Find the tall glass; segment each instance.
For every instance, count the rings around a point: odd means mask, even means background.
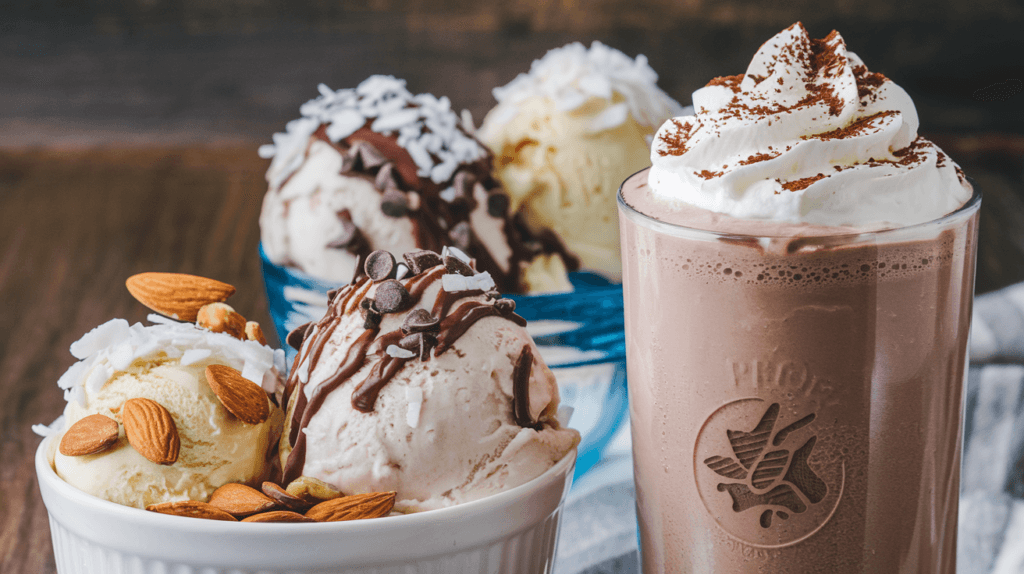
[[[769,237],[718,233],[666,223],[631,208],[630,198],[645,192],[646,170],[629,178],[619,192],[629,391],[643,573],[780,574],[950,574],[954,573],[966,350],[971,314],[980,194],[952,214],[925,224],[873,233]]]

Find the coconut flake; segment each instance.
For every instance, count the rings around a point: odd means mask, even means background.
[[[386,350],[386,354],[392,357],[402,359],[407,359],[412,358],[417,356],[417,353],[402,348],[392,344],[388,346]]]
[[[112,346],[125,340],[130,336],[130,328],[128,322],[123,319],[112,319],[91,330],[71,345],[70,350],[73,356],[78,359],[83,359],[104,348]]]
[[[406,423],[412,428],[417,428],[419,423],[421,410],[423,402],[423,390],[419,387],[407,386],[405,392],[407,403]]]
[[[474,288],[471,283],[470,278],[457,274],[446,274],[442,276],[442,287],[444,291],[452,293],[469,290]]]
[[[179,362],[184,366],[188,366],[212,356],[212,351],[209,349],[189,349],[184,352]]]
[[[620,103],[608,107],[597,115],[590,123],[588,128],[591,133],[598,133],[621,125],[627,120],[629,113],[629,109],[625,103]]]

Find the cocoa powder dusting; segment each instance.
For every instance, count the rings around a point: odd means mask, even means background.
[[[826,177],[825,174],[819,174],[816,175],[786,182],[781,182],[782,188],[788,191],[797,191],[805,189],[814,183]]]
[[[671,155],[676,156],[680,156],[686,153],[687,149],[686,145],[689,134],[693,126],[690,122],[683,123],[675,119],[670,120],[676,129],[672,131],[668,131],[662,135],[661,141],[665,143],[665,147],[657,152],[663,156]]]
[[[740,93],[741,91],[740,85],[744,77],[744,74],[737,74],[739,75],[722,76],[717,77],[708,82],[707,86],[723,86],[728,88],[735,93]]]
[[[812,139],[816,139],[825,141],[851,138],[869,131],[875,121],[885,117],[895,116],[898,113],[894,111],[883,111],[856,120],[847,126],[819,134],[804,136],[801,139],[807,140]]]
[[[773,159],[781,155],[778,151],[773,153],[757,153],[752,155],[745,159],[740,161],[738,165],[750,165],[756,163]]]

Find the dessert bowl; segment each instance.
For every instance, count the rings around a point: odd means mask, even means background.
[[[562,505],[571,484],[577,454],[575,448],[540,476],[527,483],[489,497],[437,510],[381,518],[329,523],[236,523],[166,515],[111,503],[76,489],[57,476],[52,463],[56,437],[46,437],[36,451],[35,464],[42,497],[48,512],[57,570],[62,574],[135,574],[172,572],[176,574],[291,574],[324,573],[353,574],[463,573],[540,574],[552,571]]]

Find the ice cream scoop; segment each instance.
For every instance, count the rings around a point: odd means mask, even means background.
[[[328,312],[320,321],[300,327],[289,336],[289,343],[300,349],[286,386],[286,423],[280,449],[285,482],[303,475],[319,479],[346,493],[397,491],[396,510],[404,512],[435,509],[479,498],[529,482],[563,458],[580,441],[577,431],[562,427],[555,416],[560,401],[556,380],[541,358],[513,302],[497,293],[492,275],[473,269],[471,259],[458,249],[446,249],[440,254],[423,250],[407,253],[401,258],[408,273],[385,272],[392,266],[370,264],[391,258],[390,253],[372,253],[365,270],[352,283],[332,293]]]
[[[372,76],[353,89],[332,90],[321,84],[319,97],[301,106],[302,118],[289,122],[284,133],[274,134],[274,143],[260,147],[260,156],[273,159],[266,175],[269,184],[260,219],[263,248],[272,263],[294,267],[317,278],[341,284],[352,276],[358,259],[379,248],[400,253],[417,249],[441,250],[442,244],[453,244],[477,260],[479,268],[489,272],[501,288],[514,292],[569,290],[566,271],[575,269],[577,261],[551,231],[520,226],[510,218],[509,198],[492,175],[492,154],[466,130],[446,97],[409,93],[404,81],[388,76]]]
[[[496,153],[496,175],[512,198],[512,211],[518,213],[530,227],[553,229],[581,259],[582,266],[616,277],[620,274],[618,227],[615,198],[618,186],[627,176],[648,166],[650,140],[660,123],[682,112],[681,106],[656,86],[657,75],[642,54],[634,59],[597,41],[588,49],[578,42],[554,49],[532,64],[529,72],[493,92],[498,103],[485,118],[476,135]]]
[[[242,317],[221,302],[200,307],[198,324],[178,322],[152,313],[149,326],[114,318],[92,330],[71,346],[71,353],[79,360],[58,380],[68,402],[61,419],[52,427],[59,439],[54,441],[53,463],[58,476],[70,484],[94,496],[120,504],[142,508],[152,504],[181,500],[206,500],[218,486],[234,482],[255,483],[266,478],[273,467],[283,414],[268,397],[283,384],[284,353],[254,339],[259,327],[241,320],[253,337],[221,331],[226,314]],[[150,282],[150,291],[166,299],[166,294]],[[110,438],[97,443],[96,437]]]

